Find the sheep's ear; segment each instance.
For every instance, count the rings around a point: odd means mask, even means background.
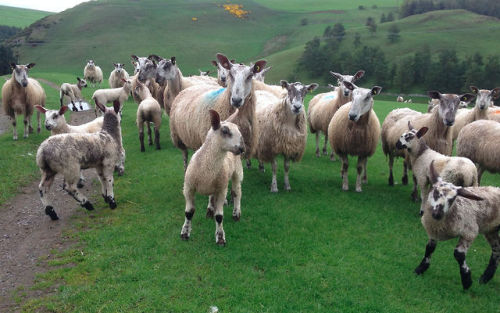
[[[210,62],[216,67],[218,67],[217,62],[213,60]]]
[[[153,54],[151,55],[149,55],[148,59],[156,61],[156,62],[160,62],[163,58],[160,57],[160,56]]]
[[[127,80],[123,78],[121,78],[121,81],[125,83],[127,82]]]
[[[281,87],[287,89],[289,84],[286,80],[280,80],[280,83]]]
[[[234,64],[235,63],[236,63],[235,59],[231,59],[230,62]]]
[[[356,86],[350,82],[346,81],[343,81],[344,86],[350,90],[352,91],[353,90],[357,87]]]
[[[131,58],[137,62],[138,62],[138,57],[135,55],[131,55]]]
[[[80,82],[82,80],[78,77],[76,77],[77,81]]]
[[[30,63],[25,66],[29,69],[30,69],[36,65],[35,63]]]
[[[175,65],[176,63],[176,57],[174,56],[173,55],[170,59],[172,64]]]
[[[343,81],[343,76],[341,74],[331,71],[330,70],[330,74],[337,79],[341,81]]]
[[[119,66],[115,63],[113,63],[113,65],[115,68]]]
[[[311,92],[315,90],[319,85],[317,83],[313,83],[311,84],[310,84],[306,86],[305,86],[308,91]]]
[[[478,87],[474,86],[470,86],[470,88],[474,94],[478,94],[479,90]]]
[[[376,95],[380,94],[380,93],[382,89],[382,87],[378,86],[374,86],[373,88],[372,86],[371,93],[372,95]]]
[[[270,67],[272,66],[268,67],[263,70],[262,69],[262,74],[263,74],[270,70],[272,67]]]
[[[360,79],[364,76],[365,72],[364,70],[359,70],[354,76],[352,81],[354,82]]]
[[[474,99],[476,96],[472,94],[466,93],[468,94],[464,94],[460,96],[460,101],[466,102],[470,102],[470,101],[474,100]]]
[[[337,87],[331,84],[327,84],[329,85],[327,86],[333,90]]]
[[[440,178],[434,166],[434,160],[432,160],[430,166],[430,173],[431,183],[433,184],[437,183],[440,179]]]
[[[43,107],[39,105],[35,105],[35,110],[36,108],[39,112],[44,113],[48,110]]]
[[[412,124],[411,125],[411,121],[408,121],[408,126],[409,130],[413,130],[414,128]]]
[[[218,53],[217,52],[216,56],[219,64],[224,68],[228,70],[230,70],[232,66],[232,64],[227,58],[225,55]]]
[[[491,96],[493,100],[497,100],[500,96],[500,87],[497,87],[493,89],[490,93]]]
[[[458,195],[466,198],[471,200],[480,201],[484,200],[483,198],[476,195],[464,188],[459,188],[457,191],[457,193]]]
[[[120,102],[118,100],[114,100],[116,101],[113,101],[113,106],[115,113],[117,113],[118,114],[120,110]]]
[[[206,75],[210,75],[209,74],[211,71],[209,69],[207,72],[206,70]]]
[[[420,128],[416,135],[418,137],[416,138],[420,138],[422,137],[427,133],[428,129],[428,127],[424,127]]]
[[[254,64],[253,69],[254,74],[257,73],[261,72],[263,70],[267,63],[267,61],[263,60],[259,60]]]
[[[11,68],[13,71],[16,67],[16,65],[13,61],[12,63],[10,63]]]
[[[63,114],[67,111],[68,107],[69,106],[63,105],[60,109],[58,113],[60,115],[65,115]]]
[[[428,94],[431,99],[436,99],[440,100],[441,98],[441,93],[438,91],[428,91]]]
[[[211,110],[209,111],[211,120],[211,125],[213,130],[216,130],[220,128],[220,117],[218,113],[215,110]]]

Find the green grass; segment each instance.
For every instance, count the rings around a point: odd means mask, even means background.
[[[309,136],[306,153],[301,163],[292,164],[290,182],[293,190],[289,193],[282,190],[282,160],[278,176],[280,192],[274,195],[269,192],[271,176],[268,164],[264,175],[255,169],[246,170],[243,184],[242,217],[240,222],[231,221],[231,208],[226,207],[225,231],[228,244],[223,248],[216,246],[214,241],[215,221],[205,219],[206,197],[198,196],[191,240],[184,242],[179,237],[184,217],[182,154],[171,145],[167,119],[161,129],[161,151],[148,147],[145,153],[140,152],[135,120],[136,104],[129,100],[125,106],[122,124],[124,145],[127,152],[126,174],[115,179],[115,193],[119,208],[111,212],[102,200],[97,202],[95,211],[76,221],[70,236],[79,240],[82,253],[71,249],[52,262],[55,270],[38,276],[35,289],[58,290],[53,296],[24,301],[25,312],[49,311],[54,312],[207,312],[212,304],[223,312],[498,312],[498,291],[500,279],[497,275],[488,285],[478,285],[477,279],[487,265],[490,250],[484,239],[478,239],[470,249],[467,261],[473,272],[474,284],[471,290],[463,293],[453,250],[456,240],[440,243],[433,257],[432,266],[422,278],[412,272],[423,256],[427,237],[418,217],[419,204],[410,201],[411,187],[398,185],[390,188],[387,184],[387,163],[380,148],[368,163],[368,183],[361,194],[353,192],[355,180],[355,160],[351,159],[349,192],[341,192],[340,163],[314,157],[314,136]],[[0,164],[9,166],[10,176],[29,180],[38,175],[31,158],[18,158],[12,149],[27,147],[33,151],[48,132],[12,143],[10,134],[0,135]],[[376,100],[375,108],[380,120],[399,103]],[[500,186],[500,176],[485,173],[484,184]],[[402,163],[400,159],[395,166],[395,179],[400,182]],[[33,76],[51,78],[57,75],[33,71]],[[12,181],[0,180],[0,186],[13,185]],[[88,88],[83,93],[88,98],[93,90]],[[50,99],[56,92],[46,88]],[[74,209],[83,210],[74,203]],[[19,161],[15,169],[11,164]]]
[[[264,6],[278,11],[305,12],[331,11],[342,10],[351,10],[355,9],[358,10],[358,6],[363,5],[367,11],[373,10],[371,6],[375,5],[378,7],[397,7],[399,2],[398,0],[379,0],[375,1],[361,0],[348,1],[340,0],[323,1],[307,0],[304,1],[300,0],[275,0],[271,1],[261,0],[254,0]]]
[[[20,27],[22,28],[28,26],[34,22],[52,13],[48,12],[28,9],[20,8],[5,6],[0,5],[0,24],[3,25]]]

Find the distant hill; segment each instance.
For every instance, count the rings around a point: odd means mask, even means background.
[[[5,6],[0,6],[0,25],[12,26],[19,27],[25,27],[42,18],[53,13],[49,12],[28,9],[20,8]]]

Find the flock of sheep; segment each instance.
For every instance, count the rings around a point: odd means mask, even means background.
[[[278,156],[284,155],[284,189],[290,190],[289,176],[290,162],[300,161],[305,151],[308,127],[316,136],[316,156],[320,157],[320,132],[325,136],[322,154],[328,155],[327,141],[331,148],[330,159],[335,160],[335,153],[341,159],[342,190],[348,190],[348,156],[358,156],[355,191],[361,192],[363,183],[367,182],[367,159],[374,154],[380,138],[384,154],[389,157],[389,185],[394,185],[393,164],[395,158],[404,157],[403,184],[408,184],[407,170],[412,169],[414,182],[413,199],[418,200],[417,185],[420,189],[422,223],[429,236],[424,258],[414,272],[421,275],[429,266],[437,241],[460,237],[454,256],[459,264],[463,288],[468,289],[472,283],[470,270],[465,261],[467,250],[479,233],[484,234],[492,249],[491,261],[479,282],[486,283],[492,278],[500,261],[500,187],[478,187],[483,171],[500,172],[500,114],[491,105],[500,95],[500,88],[484,90],[471,86],[472,94],[456,95],[430,91],[430,108],[428,113],[422,113],[406,108],[392,110],[381,125],[373,109],[374,97],[380,93],[382,87],[362,88],[354,84],[366,74],[361,70],[351,76],[331,72],[337,83],[330,92],[318,94],[309,103],[307,115],[304,106],[305,95],[317,88],[317,84],[290,83],[282,80],[278,86],[265,84],[266,61],[261,60],[249,65],[238,63],[218,53],[217,60],[212,62],[217,69],[217,78],[213,78],[200,71],[200,76],[183,77],[174,57],[167,59],[154,55],[139,57],[132,55],[135,75],[129,76],[123,64],[115,63],[109,78],[110,89],[97,89],[92,97],[96,107],[104,115],[84,125],[76,126],[66,124],[64,98],[69,98],[73,110],[78,110],[77,102],[82,101],[81,91],[87,84],[98,85],[103,81],[102,71],[91,59],[85,67],[83,79],[77,78],[77,83],[60,85],[60,110],[45,110],[45,92],[37,81],[27,76],[34,64],[22,65],[11,64],[14,73],[2,88],[3,109],[13,120],[13,139],[17,140],[15,115],[24,114],[25,138],[32,131],[31,116],[36,108],[40,133],[40,113],[45,114],[45,126],[52,135],[40,145],[35,159],[43,175],[39,187],[40,197],[47,215],[55,221],[58,217],[47,195],[57,173],[64,175],[64,189],[89,211],[94,207],[78,189],[85,182],[80,170],[95,167],[102,186],[102,196],[112,209],[117,206],[113,190],[113,172],[123,175],[125,168],[125,154],[121,134],[121,111],[130,94],[138,104],[137,123],[141,151],[145,151],[144,138],[144,124],[148,129],[148,144],[153,145],[152,125],[156,149],[160,149],[160,131],[163,111],[169,117],[171,142],[183,152],[185,174],[183,191],[186,202],[184,224],[181,231],[181,239],[189,239],[195,210],[195,192],[209,196],[207,216],[215,219],[217,244],[224,245],[226,241],[223,226],[223,209],[230,180],[234,220],[240,220],[243,175],[242,156],[250,168],[252,158],[259,160],[259,169],[264,170],[263,163],[272,163],[271,192],[278,192],[276,173]],[[459,109],[461,103],[470,103],[476,98],[474,109]],[[455,141],[458,156],[451,156]],[[188,150],[196,151],[188,163]]]

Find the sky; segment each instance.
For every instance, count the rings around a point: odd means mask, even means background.
[[[45,11],[54,12],[60,12],[75,6],[80,3],[90,1],[88,0],[0,0],[0,5],[26,8]]]

